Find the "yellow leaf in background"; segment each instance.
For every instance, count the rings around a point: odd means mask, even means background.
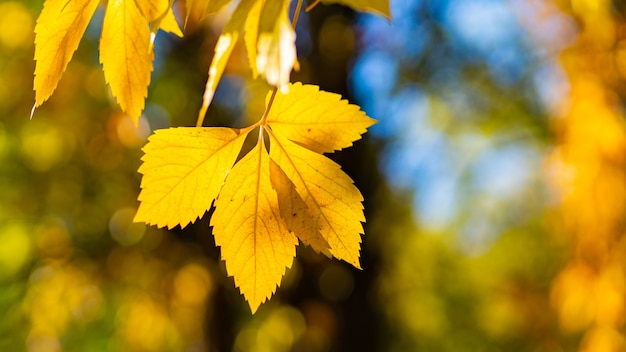
[[[305,202],[297,192],[293,183],[276,163],[270,159],[270,177],[272,185],[277,194],[280,213],[289,231],[293,232],[303,243],[312,247],[315,251],[320,252],[328,256],[332,256],[329,250],[330,246],[320,233],[315,219],[311,214]]]
[[[227,128],[180,128],[157,130],[143,149],[145,153],[139,171],[143,176],[141,184],[142,189],[138,198],[140,202],[135,221],[171,228],[179,224],[183,227],[201,217],[211,206],[228,174],[236,160],[245,139],[245,134],[240,135],[238,130]]]
[[[170,8],[165,16],[160,23],[160,29],[166,32],[171,33],[179,37],[183,37],[183,33],[177,21],[171,8]]]
[[[99,2],[98,0],[46,0],[42,11],[37,21],[35,29],[35,57],[36,63],[35,67],[34,88],[36,95],[35,107],[39,106],[49,98],[56,88],[61,77],[73,55]]]
[[[258,0],[251,9],[245,22],[244,33],[244,41],[249,62],[253,78],[256,79],[258,75],[258,71],[256,66],[258,33],[261,10],[265,1],[263,0]]]
[[[181,2],[185,10],[185,19],[184,23],[186,28],[188,22],[193,22],[197,24],[207,18],[211,14],[219,11],[222,7],[231,2],[231,0],[182,0]]]
[[[389,2],[389,0],[320,0],[324,4],[340,4],[351,8],[356,11],[369,12],[377,14],[382,15],[387,18],[391,17]]]
[[[226,264],[227,273],[234,278],[235,283],[248,302],[253,313],[257,310],[258,306],[272,295],[279,284],[287,268],[291,267],[295,253],[297,238],[289,232],[280,214],[277,196],[271,184],[269,157],[262,141],[236,165],[228,176],[221,192],[215,203],[215,211],[210,219],[216,244],[221,247],[221,255]]]
[[[341,170],[340,166],[324,156],[300,146],[270,131],[270,156],[293,183],[297,192],[306,204],[310,215],[317,228],[330,247],[330,251],[333,256],[360,268],[359,259],[361,236],[363,228],[361,223],[365,221],[362,203],[363,197],[350,178]]]
[[[148,21],[154,38],[154,35],[159,29],[176,35],[182,38],[183,34],[175,18],[172,10],[170,0],[135,0],[138,8],[143,15]]]
[[[123,111],[127,113],[133,120],[137,124],[144,105],[152,69],[151,35],[147,19],[142,15],[136,5],[134,0],[109,0],[104,18],[100,46],[100,61],[103,66],[105,78]]]
[[[290,85],[288,94],[277,93],[267,119],[268,123],[274,132],[319,153],[331,152],[351,146],[353,141],[360,139],[362,134],[366,132],[367,128],[374,124],[375,120],[368,117],[360,110],[359,106],[350,104],[345,100],[341,100],[341,95],[322,91],[316,86],[296,83]]]
[[[215,48],[215,52],[209,70],[209,75],[203,96],[203,102],[199,114],[200,118],[197,120],[201,123],[211,102],[218,84],[222,76],[233,49],[239,37],[245,21],[252,7],[257,0],[242,0],[239,4],[226,24],[219,38]]]
[[[270,85],[278,87],[281,91],[285,92],[290,79],[290,75],[296,61],[295,32],[288,18],[288,10],[289,0],[274,0],[265,2],[260,15],[257,45],[256,68],[261,76],[265,78]]]

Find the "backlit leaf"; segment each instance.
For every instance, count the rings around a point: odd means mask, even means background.
[[[183,37],[183,33],[177,21],[171,8],[170,8],[165,16],[160,23],[160,29],[166,32],[171,33],[179,37]]]
[[[245,139],[245,135],[240,135],[238,130],[227,128],[190,128],[183,127],[159,130],[149,138],[149,143],[142,149],[145,153],[139,172],[143,175],[139,197],[140,205],[134,220],[170,228],[180,224],[183,227],[201,217],[211,206],[236,159]]]
[[[260,15],[257,44],[256,67],[259,74],[266,79],[268,83],[281,89],[285,93],[290,79],[290,75],[296,60],[295,32],[288,18],[288,0],[275,0],[273,1],[265,1],[263,8]]]
[[[293,232],[303,243],[310,246],[315,250],[331,257],[329,245],[320,233],[315,219],[311,214],[306,204],[302,198],[297,192],[293,183],[276,163],[270,159],[269,166],[271,183],[277,194],[280,213],[289,231]]]
[[[389,0],[321,0],[322,3],[327,4],[340,4],[351,8],[357,11],[370,12],[385,16],[385,17],[390,18],[391,14],[390,11]]]
[[[198,23],[206,19],[209,15],[218,11],[224,6],[233,0],[182,0],[183,5],[185,9],[185,28],[189,22]]]
[[[46,0],[42,11],[37,21],[35,29],[35,57],[36,63],[35,67],[34,88],[36,95],[35,107],[39,106],[49,98],[56,88],[61,77],[73,55],[99,2],[98,0]]]
[[[260,0],[255,2],[254,6],[251,9],[245,22],[244,33],[244,41],[253,78],[257,78],[258,74],[256,65],[257,53],[257,45],[259,25],[261,10],[265,1],[264,0]]]
[[[174,16],[171,6],[171,0],[135,0],[138,8],[143,15],[148,21],[154,38],[154,35],[159,29],[176,35],[182,38],[183,34]]]
[[[270,179],[269,157],[262,141],[236,165],[228,176],[223,188],[215,204],[216,209],[211,219],[216,244],[221,247],[221,256],[225,261],[228,274],[234,277],[235,284],[247,300],[253,312],[273,294],[287,268],[292,266],[297,239],[287,228],[281,218],[276,193],[272,187]]]
[[[242,28],[250,10],[257,0],[242,0],[237,7],[229,20],[225,26],[219,38],[215,48],[215,52],[209,70],[209,75],[203,96],[203,102],[199,114],[199,122],[203,118],[213,98],[215,91],[224,71],[233,49],[240,35]]]
[[[361,223],[365,221],[362,203],[363,199],[361,194],[352,181],[341,169],[336,163],[324,156],[300,146],[283,137],[270,133],[270,156],[294,184],[298,193],[307,205],[309,213],[320,232],[329,245],[331,254],[335,257],[360,268],[359,257],[361,238],[363,228]]]
[[[289,94],[278,93],[275,98],[267,120],[273,131],[318,153],[332,152],[351,146],[353,141],[358,140],[368,127],[376,121],[366,116],[357,105],[348,104],[347,100],[342,100],[340,95],[319,90],[317,86],[296,83],[289,86]]]

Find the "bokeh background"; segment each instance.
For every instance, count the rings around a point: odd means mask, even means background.
[[[153,129],[194,125],[211,57],[225,14],[189,22],[183,39],[160,33],[156,45],[156,60],[147,106],[137,128],[119,111],[105,84],[97,52],[103,9],[98,11],[53,98],[28,119],[34,99],[32,88],[34,25],[43,0],[0,1],[0,351],[626,351],[626,285],[626,1],[615,0],[391,0],[392,21],[340,7],[320,5],[300,17],[297,41],[301,70],[291,77],[343,95],[379,121],[355,147],[332,155],[353,178],[364,195],[367,221],[362,251],[362,271],[321,256],[302,245],[277,294],[253,316],[221,262],[208,225],[210,213],[189,228],[166,231],[131,222],[137,205],[141,149]],[[250,79],[244,49],[235,51],[204,125],[237,127],[260,117],[266,86]]]

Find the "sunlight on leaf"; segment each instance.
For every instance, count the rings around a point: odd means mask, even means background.
[[[287,228],[281,218],[278,208],[278,200],[270,182],[269,157],[262,141],[238,163],[229,175],[222,191],[216,201],[216,209],[211,219],[216,244],[221,247],[221,255],[225,261],[228,274],[234,277],[235,283],[249,303],[252,312],[256,311],[259,305],[268,299],[274,292],[287,268],[291,267],[295,253],[297,239]]]
[[[35,107],[39,106],[49,98],[56,88],[61,77],[73,55],[99,2],[98,0],[77,0],[73,1],[61,0],[47,0],[37,22],[35,29],[35,56],[36,63],[35,67],[34,88],[36,95]]]
[[[350,178],[341,170],[340,166],[324,156],[297,145],[283,137],[270,133],[271,146],[270,151],[270,156],[280,167],[294,184],[297,191],[306,204],[310,214],[321,234],[330,246],[330,251],[333,256],[360,268],[359,257],[361,238],[363,228],[361,223],[365,221],[362,203],[363,197]]]
[[[199,114],[197,127],[201,126],[203,119],[212,100],[216,89],[226,67],[227,62],[238,39],[245,21],[250,11],[256,0],[242,0],[237,7],[229,20],[225,26],[219,38],[215,48],[215,52],[209,70],[209,76],[207,80],[203,97],[203,102]]]
[[[211,206],[236,159],[245,139],[245,135],[240,135],[238,130],[227,128],[188,128],[182,127],[156,131],[144,148],[145,153],[139,172],[143,175],[139,197],[140,205],[134,220],[158,226],[172,228],[179,224],[183,227],[201,217]]]
[[[266,1],[261,11],[259,23],[256,60],[256,67],[258,74],[265,78],[270,85],[278,87],[281,91],[285,93],[290,79],[290,75],[296,59],[296,53],[295,40],[296,36],[288,17],[288,7],[289,1]]]
[[[134,1],[120,0],[109,0],[104,19],[100,45],[100,61],[103,66],[105,78],[118,102],[121,108],[137,123],[144,106],[152,68],[151,35],[147,19],[141,14]]]
[[[278,197],[280,213],[287,226],[288,230],[296,234],[299,239],[305,244],[310,246],[316,251],[331,257],[330,248],[328,243],[321,234],[314,218],[311,214],[305,202],[297,192],[294,184],[274,161],[270,159],[270,177],[272,185],[276,192]]]
[[[291,140],[319,153],[331,152],[351,146],[353,141],[358,140],[368,127],[374,124],[375,120],[370,118],[356,105],[348,104],[347,100],[342,100],[340,95],[322,91],[316,86],[296,83],[289,86],[289,94],[277,94],[267,120],[273,131],[278,134],[285,136]]]

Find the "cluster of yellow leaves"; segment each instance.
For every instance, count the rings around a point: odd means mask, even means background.
[[[228,273],[247,300],[253,312],[273,294],[286,270],[292,264],[298,239],[319,252],[345,261],[359,268],[359,252],[364,219],[361,193],[338,165],[323,155],[352,145],[374,122],[356,106],[349,104],[338,95],[321,91],[315,86],[298,84],[288,85],[288,93],[273,92],[269,98],[265,114],[259,122],[245,129],[182,127],[155,131],[144,148],[143,164],[138,171],[143,174],[139,198],[140,204],[135,220],[163,227],[185,226],[203,215],[215,200],[215,210],[211,218],[215,240],[221,251]],[[258,132],[257,144],[238,161],[246,137],[254,131]]]
[[[102,30],[100,45],[100,61],[103,66],[105,77],[121,108],[137,122],[143,109],[152,70],[153,50],[154,37],[159,29],[182,36],[182,32],[172,13],[170,0],[108,0]],[[34,79],[35,103],[33,110],[41,105],[53,94],[87,27],[97,7],[99,0],[46,0],[35,29],[35,58],[36,62]]]
[[[272,86],[278,87],[285,93],[291,72],[296,62],[295,30],[289,20],[288,13],[290,0],[241,0],[224,27],[215,48],[215,54],[209,69],[209,77],[206,84],[202,107],[199,114],[201,121],[213,98],[217,85],[221,78],[231,54],[238,41],[242,36],[246,48],[253,77],[261,76]],[[389,0],[322,0],[321,2],[330,4],[335,3],[349,6],[356,10],[372,12],[389,17]],[[227,3],[231,0],[221,0],[220,3]]]
[[[338,95],[321,91],[315,86],[289,83],[290,74],[296,62],[295,32],[288,15],[290,0],[240,0],[217,41],[196,128],[174,128],[156,131],[144,148],[140,202],[135,220],[163,227],[185,226],[199,218],[214,205],[216,209],[211,219],[214,235],[229,273],[254,311],[273,294],[287,268],[291,266],[299,240],[319,252],[345,261],[358,268],[363,217],[362,195],[338,165],[323,155],[352,145],[374,122],[356,106],[349,104]],[[143,109],[152,70],[154,38],[159,29],[183,36],[172,10],[173,0],[108,0],[100,39],[100,58],[106,79],[121,108],[137,123]],[[100,0],[46,0],[35,29],[35,103],[33,111],[51,96],[74,53]],[[276,88],[269,97],[265,113],[258,123],[242,130],[227,128],[201,128],[202,121],[234,47],[243,38],[253,77],[260,76]],[[184,23],[200,21],[231,2],[231,0],[178,0],[185,15]],[[389,0],[322,0],[323,3],[337,3],[389,16]],[[249,151],[242,151],[246,137],[256,129],[258,136],[256,146]]]

